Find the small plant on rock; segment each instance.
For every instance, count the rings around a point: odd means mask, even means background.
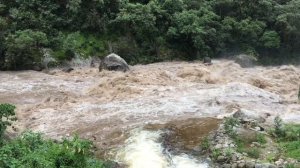
[[[257,159],[260,157],[260,153],[261,153],[260,149],[256,148],[247,148],[249,149],[245,149],[245,151],[249,156],[249,157]]]
[[[266,144],[267,142],[265,135],[261,133],[259,133],[259,135],[258,133],[256,137],[257,141],[258,142],[261,144]]]
[[[202,142],[200,146],[201,146],[203,150],[208,150],[210,148],[210,144],[211,145],[209,140],[208,137],[205,137]]]
[[[284,137],[285,135],[285,133],[282,119],[278,116],[276,116],[274,120],[274,124],[275,128],[274,132],[277,137]]]
[[[233,128],[239,125],[239,123],[238,119],[231,117],[228,118],[226,118],[225,121],[224,125],[225,131],[230,137],[236,137],[237,134],[235,129]]]
[[[219,149],[213,149],[212,151],[212,155],[211,153],[213,159],[217,160],[216,159],[221,155],[221,150]]]
[[[231,158],[234,152],[234,150],[230,148],[226,148],[225,151],[225,155],[227,158]]]

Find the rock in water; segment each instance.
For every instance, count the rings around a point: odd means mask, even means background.
[[[205,64],[210,64],[208,65],[212,64],[212,61],[210,57],[204,57],[203,62]]]
[[[104,69],[111,71],[121,71],[125,72],[129,70],[129,67],[127,63],[124,59],[117,55],[113,53],[109,55],[104,58],[101,62],[99,67],[99,71],[102,71]]]
[[[65,67],[67,68],[63,68],[62,71],[68,73],[69,73],[74,70],[72,67]]]
[[[44,69],[42,67],[38,65],[34,65],[32,68],[32,70],[37,71],[42,71]]]
[[[257,60],[254,56],[243,54],[236,56],[235,59],[235,63],[239,64],[242,68],[247,68],[252,67],[256,64]]]

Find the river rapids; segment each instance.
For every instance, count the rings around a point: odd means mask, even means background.
[[[45,134],[46,137],[57,139],[70,136],[76,133],[81,137],[93,141],[98,150],[98,155],[113,158],[133,168],[180,168],[207,167],[207,164],[194,158],[187,153],[171,153],[166,150],[162,143],[163,128],[156,125],[172,123],[176,128],[180,122],[184,126],[177,129],[183,130],[205,122],[205,118],[221,119],[239,110],[243,110],[261,114],[268,114],[267,122],[271,123],[277,114],[286,122],[300,123],[300,106],[297,95],[300,83],[300,67],[290,65],[278,66],[243,68],[229,60],[214,60],[212,66],[206,66],[199,62],[188,63],[184,62],[168,62],[133,66],[129,72],[111,72],[107,71],[99,72],[97,68],[78,67],[70,73],[65,73],[58,69],[52,69],[53,75],[32,71],[10,72],[0,72],[0,103],[11,103],[16,105],[18,121],[15,125],[15,131],[9,130],[13,134],[18,134],[28,129]],[[204,119],[204,122],[193,122],[185,125],[190,119]],[[196,131],[188,131],[184,137],[192,136]],[[193,130],[205,130],[205,124],[201,127]],[[155,129],[146,129],[150,125],[155,125]],[[182,146],[193,148],[190,143]],[[206,134],[213,129],[209,129],[202,135]],[[217,128],[217,123],[210,128]],[[193,143],[200,143],[201,138]],[[183,138],[183,142],[187,140]]]

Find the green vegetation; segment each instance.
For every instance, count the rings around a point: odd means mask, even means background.
[[[43,168],[47,167],[52,168],[68,167],[77,168],[99,168],[104,167],[104,163],[92,158],[90,154],[91,143],[89,141],[81,140],[77,137],[75,137],[71,140],[65,140],[61,143],[55,143],[50,140],[44,140],[40,134],[30,132],[26,132],[16,139],[3,145],[0,150],[0,167],[7,168],[18,167],[39,168]]]
[[[30,132],[26,132],[24,133],[14,140],[8,141],[3,138],[3,134],[7,126],[11,125],[11,121],[15,121],[15,106],[8,104],[0,104],[0,114],[2,118],[0,122],[1,135],[0,139],[2,143],[0,145],[0,168],[16,168],[14,167],[22,168],[88,168],[102,168],[109,167],[109,165],[101,161],[94,159],[91,152],[92,143],[89,141],[79,139],[77,135],[71,139],[65,139],[61,142],[58,143],[51,140],[46,140],[42,138],[41,134]]]
[[[226,148],[225,151],[225,155],[227,158],[231,158],[233,156],[234,150],[231,148]]]
[[[53,50],[49,52],[57,59],[58,63],[78,55],[83,57],[94,56],[102,57],[111,52],[115,52],[123,57],[131,64],[140,63],[146,63],[164,60],[174,59],[195,60],[206,56],[215,57],[223,54],[243,52],[257,56],[262,61],[269,61],[273,60],[280,62],[290,59],[298,59],[300,47],[300,0],[226,0],[222,1],[216,0],[94,0],[70,0],[66,1],[46,0],[1,0],[0,5],[0,69],[7,70],[29,69],[36,65],[41,65],[44,56],[43,49]]]
[[[283,153],[286,157],[288,157],[300,160],[300,125],[290,124],[283,124],[281,119],[278,117],[276,117],[274,121],[275,125],[275,129],[273,131],[277,141],[278,141],[279,145],[282,149]]]
[[[266,144],[267,142],[265,135],[261,133],[260,133],[256,135],[257,142],[261,144]]]
[[[236,130],[234,130],[234,127],[236,127],[240,124],[238,120],[238,119],[231,117],[227,118],[226,117],[224,125],[225,131],[230,137],[235,138],[237,135]]]
[[[0,104],[0,141],[1,143],[3,139],[3,135],[7,127],[11,125],[13,120],[14,121],[16,120],[15,113],[15,109],[16,107],[12,105],[8,104]]]
[[[257,147],[252,147],[250,146],[252,142],[251,141],[250,143],[248,139],[242,139],[242,137],[237,136],[239,137],[234,138],[234,140],[237,146],[237,151],[241,153],[247,153],[249,157],[257,159],[259,158],[261,153],[261,149],[260,149]]]
[[[286,157],[294,158],[295,159],[300,160],[300,141],[290,141],[288,142],[281,142],[280,145],[282,147]]]
[[[284,167],[286,168],[296,168],[295,164],[289,164]]]
[[[261,152],[259,148],[255,147],[253,148],[245,148],[241,151],[243,151],[248,154],[249,157],[257,159],[260,157]]]
[[[210,147],[211,146],[210,141],[208,137],[205,137],[202,142],[200,146],[201,146],[203,150],[208,150]]]
[[[216,160],[222,153],[220,149],[216,149],[212,150],[212,151],[211,155],[214,160]]]

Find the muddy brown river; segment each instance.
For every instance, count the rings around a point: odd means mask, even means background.
[[[16,105],[18,121],[15,125],[16,131],[9,130],[10,134],[17,134],[28,129],[45,134],[49,138],[58,139],[78,133],[81,137],[93,141],[98,149],[98,154],[113,157],[133,167],[137,167],[146,161],[135,159],[137,163],[133,163],[131,157],[136,158],[142,156],[143,150],[131,149],[132,145],[138,147],[145,148],[151,144],[157,148],[151,154],[158,164],[151,167],[183,167],[189,167],[183,164],[188,163],[204,167],[206,165],[184,155],[172,156],[172,164],[166,158],[157,156],[162,155],[160,145],[157,141],[161,135],[160,131],[171,125],[177,132],[184,148],[191,148],[201,141],[202,136],[216,128],[219,120],[239,110],[249,111],[256,114],[272,114],[267,120],[270,124],[277,114],[286,122],[300,123],[300,107],[297,96],[300,83],[300,67],[288,65],[283,66],[243,68],[231,61],[225,60],[214,60],[214,65],[206,66],[199,62],[190,63],[184,62],[168,62],[145,65],[135,65],[128,73],[106,71],[98,72],[97,68],[78,67],[70,73],[65,73],[58,69],[53,69],[54,74],[50,75],[40,72],[31,71],[11,72],[0,72],[0,103],[11,103]],[[148,141],[148,145],[142,143]]]

